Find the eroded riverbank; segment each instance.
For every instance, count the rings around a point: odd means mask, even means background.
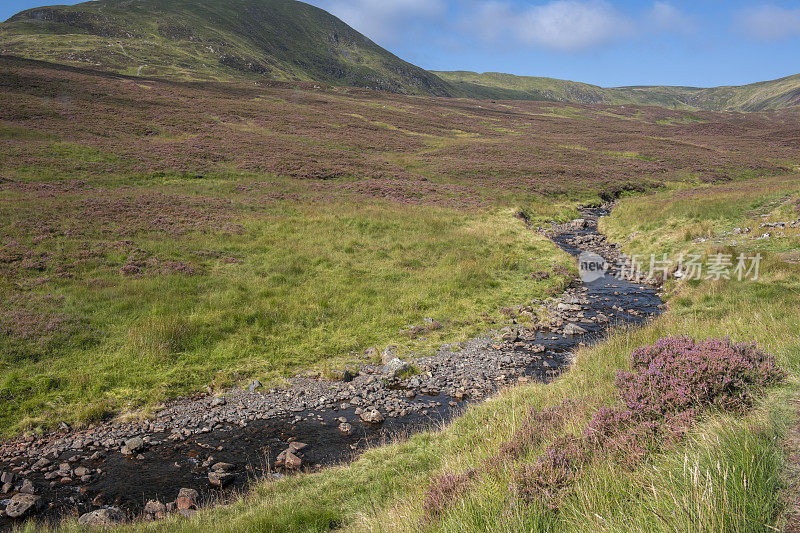
[[[163,512],[161,506],[147,505],[148,500],[173,503],[182,487],[198,490],[198,505],[259,479],[301,470],[311,470],[353,459],[367,445],[397,438],[456,416],[468,403],[478,401],[507,386],[533,379],[550,380],[569,364],[575,346],[596,341],[616,323],[639,323],[658,313],[661,302],[653,286],[608,276],[589,283],[576,283],[561,297],[508,311],[513,315],[544,309],[548,317],[534,328],[508,327],[496,335],[474,339],[457,346],[444,346],[436,355],[412,360],[416,371],[394,377],[381,365],[364,365],[356,375],[346,375],[338,382],[296,379],[286,389],[231,391],[220,398],[201,397],[176,401],[147,421],[128,424],[106,424],[83,431],[49,435],[39,440],[16,440],[0,447],[0,469],[8,478],[3,504],[10,504],[15,493],[35,493],[17,498],[33,503],[18,519],[55,520],[100,509],[118,508],[130,519],[149,511]],[[547,235],[564,250],[575,256],[586,250],[597,253],[613,265],[620,263],[620,253],[597,232],[597,218],[607,211],[586,209],[583,220],[551,228]],[[15,521],[5,516],[1,525],[9,528]],[[180,499],[174,507],[193,507]],[[391,367],[393,356],[388,351],[385,358]]]

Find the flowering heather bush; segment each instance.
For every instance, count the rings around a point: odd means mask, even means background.
[[[582,465],[590,459],[591,453],[583,439],[571,437],[560,437],[547,447],[543,455],[534,464],[524,463],[513,470],[510,491],[514,497],[528,503],[539,502],[552,509],[556,509],[560,499],[569,488],[579,473]]]
[[[462,474],[458,474],[448,473],[437,476],[432,479],[426,491],[423,502],[423,507],[425,515],[428,519],[434,518],[442,513],[453,499],[462,494],[468,489],[471,481],[476,475],[476,470],[470,470]]]
[[[779,382],[786,375],[778,366],[774,358],[750,344],[735,344],[727,339],[711,339],[701,342],[685,337],[663,338],[654,345],[638,348],[632,354],[632,372],[619,372],[616,383],[626,407],[642,416],[655,417],[669,413],[680,413],[693,408],[716,407],[738,412],[750,407],[760,390],[765,387]]]
[[[740,413],[749,408],[765,387],[779,383],[786,376],[773,357],[749,344],[735,344],[727,339],[711,339],[701,342],[685,337],[663,338],[654,345],[639,348],[632,353],[632,371],[619,372],[616,383],[624,404],[620,407],[603,407],[594,414],[581,436],[562,438],[548,446],[543,455],[533,464],[524,464],[513,470],[510,491],[513,500],[528,503],[538,502],[552,509],[557,509],[561,498],[569,491],[582,466],[598,456],[612,457],[623,466],[632,468],[648,454],[666,444],[680,440],[703,409],[714,407]],[[520,429],[521,441],[532,440]],[[517,448],[508,445],[512,457]]]

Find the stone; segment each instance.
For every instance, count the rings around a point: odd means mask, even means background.
[[[78,525],[90,526],[107,527],[117,525],[123,522],[125,519],[124,513],[119,508],[113,507],[99,509],[82,515],[78,520]]]
[[[227,472],[217,471],[213,471],[208,474],[209,483],[214,486],[222,488],[232,483],[235,478],[235,474]]]
[[[165,517],[167,512],[167,507],[165,504],[155,500],[149,500],[145,505],[144,509],[144,513],[158,519]]]
[[[530,351],[533,353],[542,353],[546,351],[546,347],[543,345],[538,344],[540,345],[534,345],[530,347]]]
[[[516,341],[518,339],[519,335],[517,330],[509,327],[505,327],[500,330],[500,335],[502,340],[512,342]]]
[[[30,494],[32,495],[36,493],[36,489],[34,485],[31,480],[25,479],[22,483],[19,490],[20,493]]]
[[[564,328],[564,335],[578,335],[586,333],[588,331],[583,328],[572,323],[568,323]]]
[[[362,421],[373,424],[378,424],[383,423],[385,419],[383,415],[376,409],[369,409],[359,414]]]
[[[295,442],[291,442],[289,445],[289,450],[293,452],[297,452],[304,449],[308,447],[308,444],[296,441]]]
[[[387,377],[391,379],[396,378],[400,374],[408,370],[410,367],[409,363],[401,360],[399,358],[395,358],[384,365],[383,369],[383,374]]]
[[[214,397],[208,405],[212,408],[223,406],[227,403],[225,399],[220,397]]]
[[[256,380],[253,380],[248,387],[248,389],[251,393],[257,389],[262,387],[262,385],[260,381]]]
[[[235,465],[228,463],[222,462],[218,462],[212,465],[211,470],[215,472],[230,472],[235,469]]]
[[[383,352],[381,356],[381,360],[384,365],[388,364],[391,361],[396,358],[394,352],[398,347],[390,344]]]
[[[178,510],[195,509],[197,508],[199,498],[199,494],[196,490],[188,488],[181,488],[175,502],[176,506]]]
[[[30,512],[35,511],[39,506],[41,500],[39,496],[28,494],[18,494],[13,496],[6,507],[5,513],[12,518],[19,518],[24,516]]]
[[[178,514],[185,518],[190,519],[194,517],[197,513],[197,509],[178,509]]]
[[[123,447],[128,453],[125,455],[132,455],[137,453],[141,451],[145,448],[145,444],[142,438],[137,436],[126,440]]]
[[[372,360],[376,360],[378,357],[378,351],[376,347],[369,347],[371,348],[367,348],[364,352],[364,356],[369,359]]]
[[[342,434],[347,435],[351,435],[353,432],[353,428],[351,424],[344,422],[346,423],[343,423],[339,424],[339,430]]]
[[[7,483],[12,483],[15,481],[16,477],[14,473],[10,472],[3,472],[0,476],[0,483],[6,484]]]
[[[299,469],[302,465],[302,459],[300,458],[292,452],[288,451],[284,458],[284,467],[292,469]]]

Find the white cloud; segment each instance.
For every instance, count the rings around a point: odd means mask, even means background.
[[[738,13],[736,19],[736,27],[746,35],[756,40],[767,41],[779,40],[794,36],[800,36],[800,9],[786,9],[771,5],[764,5],[756,7],[746,8]]]
[[[388,43],[400,40],[404,35],[410,26],[442,17],[447,9],[446,0],[323,0],[316,3],[359,31],[372,39],[382,43]]]
[[[654,28],[663,31],[679,32],[681,33],[693,31],[695,27],[694,21],[689,17],[671,4],[661,1],[656,1],[650,11],[645,18]]]
[[[575,52],[596,48],[640,35],[663,32],[689,32],[693,26],[691,20],[671,4],[661,1],[656,1],[648,12],[632,14],[624,13],[606,1],[600,0],[552,0],[546,4],[530,6],[524,9],[517,9],[509,2],[497,0],[485,0],[477,3],[474,9],[463,21],[481,40],[511,42],[532,47],[538,47],[567,52]]]

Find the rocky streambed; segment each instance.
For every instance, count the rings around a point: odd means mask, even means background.
[[[547,235],[560,247],[576,257],[586,250],[602,256],[610,270],[607,275],[586,283],[576,281],[562,296],[504,310],[512,322],[530,323],[532,315],[547,316],[528,327],[515,325],[457,345],[445,345],[434,355],[405,361],[397,358],[391,346],[381,353],[383,364],[365,364],[356,372],[344,372],[337,381],[297,378],[281,389],[265,389],[256,381],[246,390],[232,390],[218,397],[200,395],[175,401],[149,420],[130,423],[110,422],[79,431],[67,429],[39,438],[23,438],[0,444],[0,528],[8,529],[26,517],[49,522],[73,515],[84,523],[109,524],[129,519],[157,519],[173,512],[190,515],[208,502],[217,501],[252,482],[349,461],[368,445],[396,439],[455,417],[468,403],[480,401],[504,387],[533,380],[549,381],[569,365],[574,348],[595,341],[616,324],[641,322],[660,313],[661,303],[655,284],[642,279],[626,280],[614,276],[626,258],[596,230],[598,218],[609,213],[604,209],[586,209],[582,219],[547,229]]]

